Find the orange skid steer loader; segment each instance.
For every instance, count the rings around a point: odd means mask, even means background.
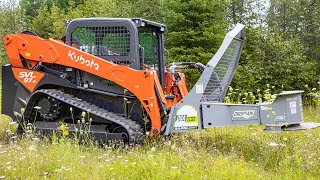
[[[2,113],[9,115],[20,124],[19,130],[23,131],[22,123],[32,123],[37,131],[48,132],[56,130],[61,122],[69,127],[70,132],[77,133],[83,129],[77,122],[85,117],[85,122],[90,124],[90,132],[95,139],[104,141],[113,140],[122,140],[130,144],[143,142],[145,134],[153,136],[178,132],[196,131],[207,128],[222,126],[257,124],[265,124],[280,131],[282,126],[300,124],[303,120],[302,114],[301,91],[285,92],[279,95],[273,103],[261,103],[257,105],[236,105],[223,103],[224,96],[236,70],[244,40],[244,26],[239,24],[227,34],[219,50],[206,66],[199,63],[173,63],[165,66],[163,36],[166,26],[158,23],[138,18],[129,19],[121,18],[81,18],[67,21],[66,36],[58,41],[51,39],[46,40],[39,37],[33,32],[27,31],[17,34],[7,34],[3,39],[10,63],[2,67]],[[187,67],[198,67],[203,73],[189,93],[185,84],[185,75],[178,70],[180,66]],[[276,112],[276,116],[271,119],[268,111],[271,107]]]

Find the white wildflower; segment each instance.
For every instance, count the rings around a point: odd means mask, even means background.
[[[39,141],[41,140],[38,138],[32,138],[33,140],[38,142]]]
[[[34,109],[39,110],[42,108],[38,106],[35,106]]]
[[[54,172],[61,172],[63,170],[61,169],[55,169]]]
[[[83,111],[81,115],[83,117],[87,116],[86,115],[86,112]]]
[[[156,150],[156,147],[152,147],[151,150],[153,152],[157,151]]]
[[[269,142],[268,145],[274,147],[278,146],[278,144],[274,142]]]
[[[31,151],[35,150],[35,147],[33,146],[29,146],[28,150],[29,149]]]

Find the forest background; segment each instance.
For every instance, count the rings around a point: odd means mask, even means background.
[[[59,39],[65,34],[65,21],[76,18],[85,17],[139,17],[165,24],[167,25],[167,31],[165,35],[166,62],[187,61],[200,62],[206,64],[217,50],[222,42],[224,35],[237,23],[242,23],[246,25],[246,42],[242,52],[240,63],[231,85],[244,91],[255,91],[259,89],[265,89],[271,84],[275,92],[286,90],[302,89],[307,83],[309,87],[318,87],[320,68],[320,1],[316,0],[185,0],[55,0],[1,0],[0,5],[0,36],[10,33],[16,33],[25,30],[31,30],[35,32],[41,37]],[[0,56],[2,65],[8,63],[7,56],[3,44],[0,42]],[[186,73],[189,77],[189,81],[194,82],[198,76],[191,71]]]

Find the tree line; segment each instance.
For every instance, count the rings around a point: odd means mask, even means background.
[[[165,35],[165,47],[168,52],[166,56],[166,62],[187,61],[200,62],[206,64],[217,50],[221,43],[225,34],[237,23],[242,23],[246,25],[246,41],[242,53],[239,66],[232,82],[232,86],[248,91],[254,91],[258,89],[265,89],[268,84],[274,85],[276,91],[300,89],[306,84],[310,86],[316,86],[319,80],[320,60],[320,1],[316,0],[185,0],[52,0],[20,0],[17,4],[16,0],[9,0],[0,4],[0,35],[19,32],[26,29],[34,31],[41,37],[59,39],[65,34],[65,20],[83,17],[139,17],[165,24],[167,25],[167,31]],[[3,65],[8,62],[2,42],[0,48],[0,56]],[[192,83],[198,76],[192,71],[186,71]]]

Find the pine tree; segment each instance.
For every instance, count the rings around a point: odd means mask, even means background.
[[[187,61],[200,62],[206,64],[217,50],[222,42],[224,36],[228,26],[225,20],[226,14],[226,3],[223,1],[199,0],[165,0],[164,4],[166,9],[165,20],[168,29],[168,33],[166,35],[166,40],[165,44],[170,53],[171,61]]]
[[[7,34],[13,33],[17,33],[21,32],[24,28],[25,26],[25,22],[23,21],[23,17],[24,15],[22,10],[18,7],[16,2],[12,1],[8,1],[0,4],[0,32],[1,42],[3,36]],[[6,53],[3,42],[2,42],[0,44],[0,65],[4,65],[4,64],[8,63],[7,53]]]

